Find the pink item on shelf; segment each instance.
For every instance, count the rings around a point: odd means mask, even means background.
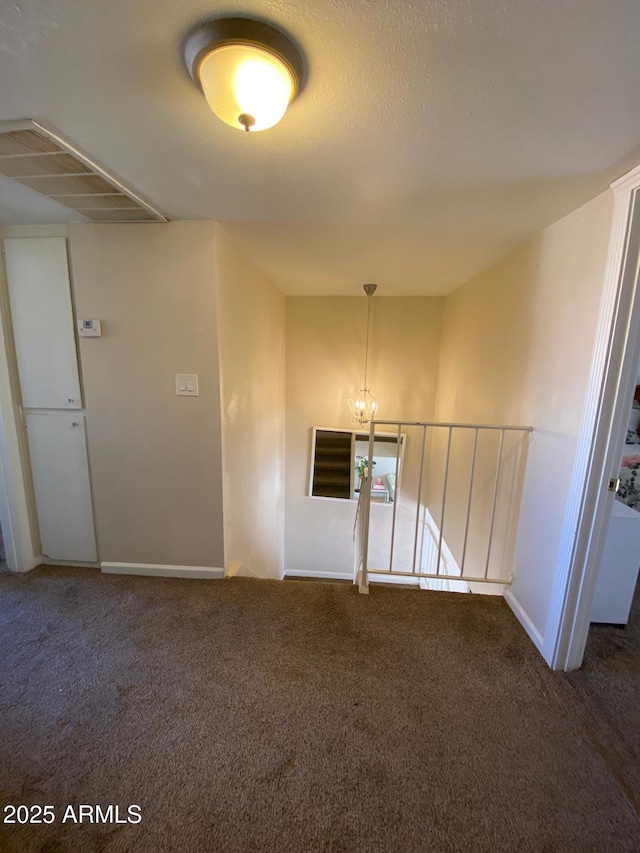
[[[384,490],[385,487],[380,477],[378,477],[372,487],[373,490]]]

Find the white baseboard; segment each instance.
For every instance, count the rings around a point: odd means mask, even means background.
[[[513,594],[512,590],[509,588],[504,591],[504,597],[513,612],[538,650],[543,654],[544,638],[535,626],[530,618],[520,603]]]
[[[102,573],[147,576],[172,577],[202,579],[221,579],[224,575],[224,569],[211,567],[167,565],[108,562],[101,562],[100,567]]]
[[[353,575],[349,573],[328,572],[302,571],[293,570],[295,571],[285,571],[284,577],[292,577],[313,578],[339,580],[346,580],[353,581]]]
[[[41,555],[30,554],[28,555],[23,555],[23,560],[21,565],[17,567],[7,566],[9,570],[15,573],[26,573],[36,568],[46,561]],[[8,555],[5,555],[5,559],[8,564]],[[7,547],[5,543],[5,550]]]
[[[224,570],[224,577],[227,578],[238,577],[264,579],[275,579],[273,576],[261,574],[254,571],[239,561],[234,561]]]
[[[5,558],[6,568],[10,571],[16,574],[21,573],[26,573],[33,570],[42,564],[48,561],[40,555],[31,554],[27,555],[21,554],[22,560],[18,554],[18,566],[11,565],[9,555],[6,553],[7,549],[7,545],[5,541]]]
[[[68,560],[59,560],[51,558],[45,555],[37,557],[38,561],[37,565],[42,565],[78,568],[100,568],[100,562],[95,562],[76,561]]]
[[[348,573],[329,572],[299,571],[285,571],[285,577],[292,577],[315,578],[327,580],[347,580],[353,583],[353,575]],[[385,574],[377,574],[374,572],[370,572],[368,577],[369,582],[376,583],[419,585],[419,580],[405,576],[399,576],[392,578]]]
[[[370,583],[378,583],[394,585],[407,585],[419,587],[420,585],[420,579],[400,575],[393,577],[387,574],[377,574],[374,572],[369,572],[368,579]]]
[[[471,582],[468,584],[469,590],[472,594],[480,595],[503,596],[508,588],[507,584],[475,582]]]

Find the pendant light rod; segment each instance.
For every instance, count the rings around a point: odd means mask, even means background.
[[[365,356],[364,379],[364,389],[367,389],[367,377],[368,363],[369,341],[370,323],[371,303],[371,298],[377,288],[377,284],[365,284],[363,288],[368,298],[367,330],[366,335]]]
[[[371,310],[371,299],[377,288],[377,284],[364,284],[363,288],[368,298],[367,323],[364,368],[364,386],[359,393],[350,398],[347,402],[347,404],[352,421],[360,425],[361,427],[369,423],[375,418],[378,408],[378,401],[367,386],[368,361],[370,332]]]

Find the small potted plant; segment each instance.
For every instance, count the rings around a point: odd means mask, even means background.
[[[369,468],[369,463],[367,457],[361,456],[356,456],[356,469],[358,472],[359,480],[358,487],[355,491],[359,491],[361,487],[363,479],[364,479],[368,476]],[[371,467],[374,467],[376,464],[375,460],[374,460]]]

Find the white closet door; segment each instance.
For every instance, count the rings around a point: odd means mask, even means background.
[[[96,562],[97,557],[90,488],[84,415],[52,413],[30,413],[26,415],[27,430],[43,556],[64,561]]]
[[[27,408],[77,409],[82,407],[67,255],[65,238],[13,238],[4,240],[5,260],[12,320],[23,406]]]

